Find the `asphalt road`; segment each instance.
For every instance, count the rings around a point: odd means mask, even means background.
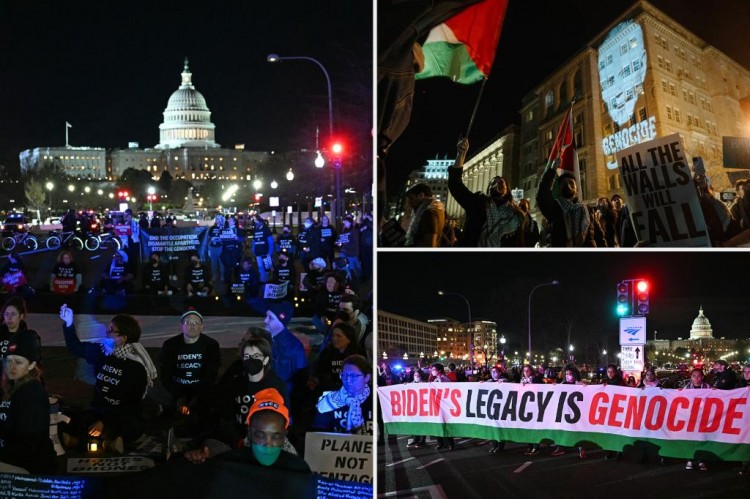
[[[577,452],[571,451],[561,456],[551,456],[551,446],[542,445],[540,454],[530,457],[523,454],[526,444],[507,443],[504,452],[489,455],[490,444],[487,440],[455,438],[456,446],[455,451],[435,450],[435,437],[428,437],[428,446],[417,449],[407,449],[408,436],[386,436],[387,443],[378,443],[378,471],[377,492],[379,498],[457,498],[466,499],[484,497],[523,498],[566,498],[595,497],[611,499],[620,498],[677,498],[750,497],[750,477],[739,475],[739,463],[729,462],[708,463],[709,471],[686,471],[684,460],[670,459],[662,467],[657,456],[649,455],[647,464],[639,462],[641,452],[627,449],[620,459],[604,460],[605,451],[588,447],[586,459],[580,459]]]

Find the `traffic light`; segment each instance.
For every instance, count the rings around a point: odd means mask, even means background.
[[[617,285],[617,299],[616,312],[618,316],[625,316],[630,314],[630,281],[620,281]]]
[[[636,311],[638,315],[646,315],[649,311],[649,283],[644,280],[639,280],[636,285],[636,293],[635,297],[636,307]]]
[[[340,169],[342,164],[342,157],[344,150],[343,144],[339,141],[335,141],[331,146],[331,150],[333,154],[333,167],[336,169]]]

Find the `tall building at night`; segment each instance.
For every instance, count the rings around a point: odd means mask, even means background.
[[[750,96],[750,72],[646,1],[638,1],[526,95],[521,105],[520,157],[513,187],[524,189],[524,197],[534,200],[538,184],[562,120],[573,98],[573,133],[579,158],[583,199],[590,202],[602,196],[610,197],[623,190],[615,159],[616,152],[639,143],[677,133],[682,137],[688,158],[702,157],[708,177],[717,191],[731,190],[736,178],[745,178],[747,171],[724,168],[722,137],[750,136],[750,121],[741,108]]]
[[[71,177],[87,179],[116,180],[128,168],[147,170],[157,180],[165,170],[174,177],[194,181],[214,179],[240,182],[253,180],[259,166],[269,160],[271,153],[246,151],[243,144],[230,149],[221,147],[215,140],[215,126],[211,121],[211,113],[204,97],[196,88],[186,58],[181,76],[180,86],[171,95],[163,112],[163,122],[159,126],[159,143],[153,148],[140,148],[138,143],[130,143],[128,148],[106,151],[102,148],[90,147],[40,147],[20,152],[21,173],[25,173],[46,163],[57,164]]]
[[[397,359],[414,360],[421,357],[432,358],[433,354],[437,347],[436,341],[438,329],[435,325],[380,310],[377,311],[377,360]]]

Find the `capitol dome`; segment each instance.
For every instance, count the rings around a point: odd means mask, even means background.
[[[183,71],[181,85],[171,96],[168,101],[167,107],[163,113],[164,121],[159,127],[160,131],[160,142],[155,148],[164,149],[188,147],[195,148],[216,148],[220,147],[215,141],[215,126],[210,120],[211,113],[202,94],[196,90],[192,83],[192,74],[189,69],[188,61],[186,57]]]
[[[700,307],[699,315],[695,319],[692,326],[690,333],[690,339],[713,338],[712,329],[709,320],[705,316],[703,312],[702,306]]]

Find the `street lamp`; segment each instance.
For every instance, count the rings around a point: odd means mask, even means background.
[[[466,302],[468,313],[468,326],[471,327],[472,326],[471,313],[470,305],[468,299],[464,295],[457,293],[447,292],[440,290],[436,293],[441,296],[447,296],[451,295],[460,297]],[[473,374],[474,368],[474,343],[473,330],[470,334],[470,367]]]
[[[554,280],[549,283],[544,283],[536,285],[531,291],[529,295],[528,306],[528,322],[527,320],[528,328],[528,337],[529,363],[531,363],[531,359],[530,354],[532,350],[531,335],[531,300],[534,292],[537,288],[545,286],[558,285],[560,281]]]
[[[304,60],[309,61],[317,65],[323,72],[325,76],[327,84],[328,98],[329,124],[329,142],[333,141],[333,121],[331,84],[329,75],[326,69],[321,62],[314,58],[305,56],[282,56],[272,53],[267,56],[267,62],[272,63],[288,60]],[[336,197],[337,203],[337,212],[336,216],[340,219],[341,211],[340,181],[341,169],[336,167],[337,187]],[[320,168],[325,164],[322,157],[319,152],[315,162],[316,167]],[[319,163],[318,159],[322,160]]]
[[[286,179],[289,181],[294,181],[292,180],[296,177],[295,176],[291,168],[290,168],[286,175]]]
[[[325,164],[325,160],[322,155],[320,151],[318,149],[317,154],[317,155],[314,161],[314,165],[318,168],[323,168]]]
[[[48,191],[48,202],[50,213],[52,208],[51,201],[51,195],[53,188],[54,190],[54,185],[52,182],[48,182],[44,185]]]
[[[507,341],[503,334],[501,337],[499,341],[501,346],[501,350],[500,355],[502,362],[503,368],[505,368],[505,345]]]

